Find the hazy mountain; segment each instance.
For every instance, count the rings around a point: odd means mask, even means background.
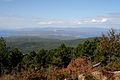
[[[65,40],[68,39],[66,40],[71,39],[75,39],[84,38],[93,37],[100,36],[102,32],[103,32],[103,33],[107,31],[109,29],[101,28],[30,28],[28,29],[11,30],[0,30],[0,36],[8,37],[15,36],[19,37],[22,36],[37,37],[44,38],[59,39]]]
[[[83,42],[88,39],[94,39],[92,38],[79,39],[69,40],[65,40],[51,39],[46,38],[32,37],[5,37],[6,42],[8,47],[13,48],[19,48],[22,52],[26,53],[32,51],[33,50],[37,51],[41,49],[49,49],[56,48],[62,44],[63,43],[67,45],[65,46],[74,46],[74,47],[78,45],[78,44]]]

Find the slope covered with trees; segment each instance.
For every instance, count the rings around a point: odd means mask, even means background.
[[[62,80],[66,78],[75,80],[76,79],[77,80],[77,75],[81,73],[88,73],[93,70],[93,65],[97,63],[100,63],[100,70],[112,71],[116,71],[120,70],[120,34],[115,32],[112,28],[108,33],[109,34],[103,34],[101,38],[96,38],[92,40],[87,40],[76,47],[68,47],[64,44],[62,44],[58,47],[50,50],[40,49],[38,52],[32,51],[30,53],[26,54],[22,53],[19,49],[16,48],[12,49],[8,47],[6,47],[6,43],[4,39],[2,38],[0,38],[0,74],[1,76],[7,74],[16,74],[13,79],[14,80],[19,77],[19,79],[32,80],[42,80],[40,79],[47,80]],[[21,76],[16,76],[19,75]]]
[[[6,44],[9,48],[9,46],[12,48],[16,48],[20,49],[23,53],[27,53],[33,50],[35,51],[39,51],[39,49],[52,49],[58,47],[63,43],[67,46],[75,47],[76,46],[80,43],[82,43],[86,40],[94,39],[92,38],[78,39],[72,40],[62,40],[47,38],[33,37],[25,36],[27,37],[7,37],[3,38],[6,40]]]

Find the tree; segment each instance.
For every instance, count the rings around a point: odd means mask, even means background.
[[[60,48],[59,46],[53,57],[53,62],[52,60],[53,65],[55,65],[59,67],[67,67],[67,66],[71,60],[71,51],[69,51],[69,49],[64,45],[66,44],[61,44]]]
[[[10,69],[10,73],[14,67],[15,68],[19,63],[21,63],[23,56],[22,52],[20,52],[17,48],[13,48],[15,49],[12,49],[9,53],[10,67],[9,65]]]
[[[4,65],[3,62],[4,64],[4,60],[6,60],[6,56],[7,52],[6,43],[5,41],[1,36],[0,41],[0,75],[3,71]]]
[[[47,60],[46,62],[46,57],[47,51],[43,49],[41,49],[37,54],[37,56],[35,58],[35,63],[39,65],[39,67],[45,67]]]
[[[101,59],[103,65],[105,66],[109,65],[109,62],[111,65],[111,62],[115,62],[116,60],[120,60],[119,57],[120,59],[120,33],[116,33],[115,30],[111,29],[106,36],[104,33],[101,38],[99,44],[98,42],[97,50],[99,54],[101,54],[103,55],[98,57],[102,57],[102,61]]]
[[[100,39],[96,38],[92,40],[86,40],[83,44],[79,44],[76,49],[76,52],[79,54],[78,57],[81,56],[85,56],[92,60],[94,60],[94,57],[93,56],[95,55],[97,47],[98,42],[99,44],[99,40]]]
[[[28,54],[27,54],[24,56],[22,61],[25,66],[26,69],[31,68],[33,68],[35,65],[35,60],[34,59],[36,56],[37,55],[35,51],[32,51]]]

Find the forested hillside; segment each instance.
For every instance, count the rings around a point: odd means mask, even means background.
[[[22,53],[18,48],[8,48],[11,46],[6,46],[6,41],[2,38],[0,38],[0,73],[1,77],[0,79],[7,80],[51,80],[65,80],[63,79],[72,80],[78,80],[79,78],[78,76],[83,73],[86,79],[87,80],[99,80],[94,77],[90,74],[95,70],[100,71],[106,76],[107,72],[106,74],[103,72],[110,71],[119,71],[120,69],[120,34],[115,32],[112,28],[108,33],[109,34],[103,34],[101,38],[96,38],[91,40],[87,40],[79,44],[75,47],[67,46],[63,43],[59,46],[52,49],[46,50],[48,49],[41,49],[38,51],[31,50],[31,52],[27,54]],[[110,80],[114,80],[112,75],[109,76],[109,78],[107,74],[107,76]],[[97,63],[98,65],[96,66],[92,66]],[[55,44],[50,44],[47,46],[53,45]]]
[[[51,39],[43,38],[35,37],[31,37],[25,36],[27,37],[7,37],[3,38],[6,40],[6,44],[9,48],[9,46],[12,48],[19,48],[23,53],[27,53],[33,50],[36,51],[38,51],[40,49],[52,49],[58,47],[63,43],[67,46],[74,47],[75,47],[79,44],[84,42],[86,40],[90,40],[95,38],[89,38],[81,39],[69,40],[65,40]]]

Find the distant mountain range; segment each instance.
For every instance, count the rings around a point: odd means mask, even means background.
[[[82,43],[86,40],[94,39],[92,38],[78,39],[70,40],[65,40],[51,39],[44,38],[34,37],[5,37],[6,43],[7,43],[7,47],[13,48],[17,48],[21,50],[23,53],[27,53],[34,50],[35,51],[37,51],[41,49],[51,49],[56,48],[62,44],[63,42],[66,46],[73,47],[74,47],[81,43]]]
[[[14,48],[18,48],[25,53],[26,53],[33,50],[37,51],[38,50],[43,48],[44,49],[49,49],[58,47],[61,43],[65,43],[68,46],[74,46],[74,47],[88,39],[93,39],[95,37],[100,37],[102,33],[106,33],[109,29],[99,28],[32,28],[34,29],[30,28],[32,29],[27,29],[11,30],[0,30],[0,36],[3,36],[6,40],[8,48],[9,47]]]
[[[27,36],[28,38],[28,36],[31,37],[29,36],[34,37],[44,38],[55,39],[68,40],[75,39],[84,38],[93,37],[97,37],[102,35],[100,34],[107,32],[108,30],[109,29],[101,28],[30,28],[32,29],[27,29],[11,30],[0,30],[0,36],[7,37],[14,37],[12,36],[17,37],[23,36],[21,37],[25,36],[23,37]]]

